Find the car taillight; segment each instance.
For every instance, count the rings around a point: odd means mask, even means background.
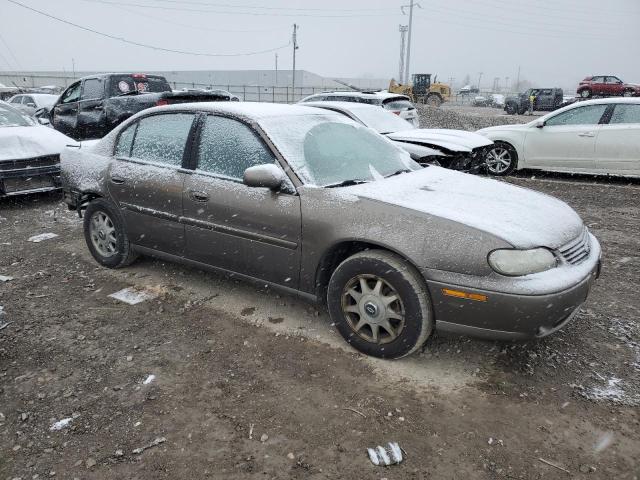
[[[400,115],[401,111],[393,111],[394,114],[399,115]]]
[[[168,100],[164,99],[161,99],[156,102],[156,106],[164,106],[169,104]]]

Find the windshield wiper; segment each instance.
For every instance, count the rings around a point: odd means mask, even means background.
[[[366,183],[368,183],[368,181],[359,179],[348,179],[350,180],[345,180],[341,182],[336,183],[323,186],[325,187],[323,188],[331,188],[347,186],[356,185]]]
[[[409,173],[413,171],[409,169],[400,169],[384,177],[384,178],[388,178],[394,176],[404,173]]]

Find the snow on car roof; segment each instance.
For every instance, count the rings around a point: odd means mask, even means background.
[[[234,115],[257,119],[280,116],[324,115],[327,113],[317,108],[298,105],[293,105],[255,102],[200,102],[196,103],[187,103],[158,107],[143,111],[146,113],[153,111],[164,111],[183,110],[204,111],[220,113],[228,113]]]

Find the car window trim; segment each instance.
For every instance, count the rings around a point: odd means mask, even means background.
[[[604,112],[599,121],[598,125],[608,125],[613,115],[615,107],[618,104],[608,104],[607,107]]]

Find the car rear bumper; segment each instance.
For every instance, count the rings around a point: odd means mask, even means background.
[[[557,292],[538,295],[505,293],[427,280],[432,299],[437,330],[496,340],[519,340],[545,337],[558,331],[575,317],[580,307],[585,301],[594,282],[600,274],[601,264],[599,252],[586,276],[577,280],[568,288]],[[463,292],[469,295],[465,298],[452,296],[452,292]]]

